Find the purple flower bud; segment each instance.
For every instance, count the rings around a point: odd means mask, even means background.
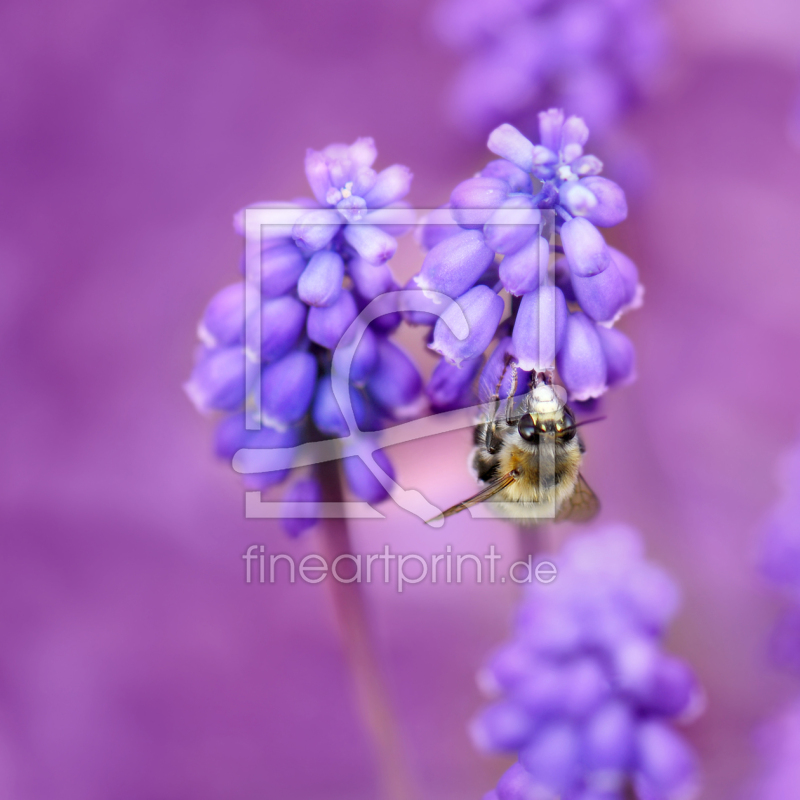
[[[317,362],[312,354],[305,352],[293,352],[282,359],[263,368],[261,381],[261,397],[262,419],[265,425],[280,428],[297,422],[305,416],[313,397],[317,376]]]
[[[561,142],[561,132],[564,121],[564,112],[556,108],[552,108],[538,114],[540,137],[541,145],[556,153],[560,148]]]
[[[393,415],[403,416],[403,409],[415,402],[422,391],[422,380],[413,363],[404,351],[386,339],[378,339],[378,363],[367,383],[366,389],[369,396],[381,409]]]
[[[500,753],[518,750],[530,740],[534,732],[534,721],[530,714],[515,703],[505,701],[488,706],[470,723],[470,736],[477,750],[484,753]]]
[[[306,153],[305,162],[305,172],[310,186],[317,201],[323,204],[327,203],[326,197],[328,192],[332,187],[327,163],[327,159],[323,153],[309,148]]]
[[[369,191],[364,196],[367,206],[372,209],[384,207],[401,199],[409,192],[413,176],[409,169],[403,165],[395,164],[378,173],[375,183]]]
[[[380,295],[394,289],[394,280],[390,269],[383,265],[374,265],[357,257],[352,259],[348,265],[348,270],[359,296],[366,301],[370,301]]]
[[[426,393],[430,401],[431,408],[436,412],[452,410],[470,405],[473,399],[472,386],[475,377],[483,362],[483,356],[481,355],[465,361],[458,367],[443,360],[439,361],[426,387]]]
[[[636,377],[636,360],[634,346],[628,337],[617,329],[598,326],[597,331],[599,336],[606,365],[607,373],[606,380],[609,387],[628,384],[634,381]]]
[[[595,712],[587,722],[584,730],[583,751],[588,771],[611,771],[621,773],[628,772],[632,766],[635,742],[635,723],[629,706],[621,701],[610,701]]]
[[[557,287],[545,285],[523,296],[517,314],[512,336],[515,354],[521,368],[527,371],[542,371],[551,369],[564,340],[569,316],[563,293]]]
[[[610,682],[603,668],[597,659],[593,657],[588,656],[577,659],[564,667],[564,681],[566,688],[566,712],[574,718],[583,718],[593,711],[601,702],[607,698],[611,690]]]
[[[468,230],[448,238],[436,245],[425,257],[420,273],[415,279],[416,284],[420,289],[440,292],[451,297],[459,297],[472,287],[494,260],[494,251],[486,245],[483,234],[476,230]]]
[[[521,764],[517,763],[504,773],[500,779],[495,794],[497,800],[542,800],[542,787],[525,769]]]
[[[333,393],[331,377],[326,375],[318,382],[312,410],[312,418],[315,426],[318,430],[327,435],[343,438],[354,432],[349,430],[343,414]],[[357,423],[362,430],[366,430],[365,424],[368,420],[366,402],[362,393],[357,389],[351,387],[350,394],[353,411]]]
[[[504,159],[498,159],[488,163],[480,172],[481,177],[497,178],[505,181],[509,186],[511,191],[530,194],[532,189],[530,174],[509,161]]]
[[[261,343],[260,352],[262,361],[273,361],[282,357],[292,349],[304,329],[307,313],[307,307],[297,299],[289,295],[267,300],[261,306]],[[248,356],[253,360],[257,360],[255,356],[257,349],[252,343],[248,342]]]
[[[385,232],[394,237],[398,237],[412,230],[417,223],[417,218],[415,210],[411,208],[409,204],[404,201],[396,201],[390,205],[378,209],[370,210],[362,220],[366,223],[378,226]]]
[[[349,291],[343,290],[335,303],[329,307],[323,308],[313,307],[309,309],[307,324],[307,332],[310,339],[321,346],[332,350],[336,348],[345,332],[356,318],[358,311],[354,298]]]
[[[344,238],[359,255],[373,265],[380,265],[391,259],[397,248],[397,241],[390,235],[377,226],[366,224],[352,224],[346,226],[344,230]]]
[[[596,175],[603,171],[603,163],[595,155],[584,155],[571,163],[570,168],[572,172],[580,177],[584,177],[592,175]]]
[[[316,252],[309,261],[298,282],[298,295],[303,302],[311,306],[326,307],[333,305],[341,294],[345,270],[344,263],[340,255],[330,250]]]
[[[582,179],[578,182],[580,186],[590,191],[597,201],[583,216],[594,224],[603,227],[609,227],[619,224],[627,218],[628,210],[625,194],[621,187],[612,181],[600,176],[590,176]]]
[[[561,289],[564,294],[565,298],[568,303],[573,303],[577,302],[572,288],[571,275],[568,262],[566,258],[560,258],[555,261],[554,270],[554,282],[557,287]]]
[[[489,150],[502,158],[511,162],[527,174],[533,170],[533,143],[509,123],[504,123],[490,133],[487,144]]]
[[[277,430],[267,426],[255,431],[247,431],[247,437],[240,446],[268,451],[260,457],[264,459],[270,471],[259,473],[250,473],[243,475],[243,482],[247,490],[262,490],[280,483],[287,479],[291,471],[293,457],[290,449],[296,446],[299,442],[300,436],[297,428],[287,428],[283,430]],[[243,417],[240,417],[240,424],[243,424]]]
[[[545,726],[534,736],[533,741],[520,752],[520,762],[537,783],[557,794],[567,795],[572,788],[578,773],[580,746],[579,738],[573,726],[565,722],[554,722]]]
[[[300,276],[305,268],[306,262],[300,250],[293,244],[281,244],[264,250],[261,257],[261,292],[263,297],[275,297],[283,295],[294,289]]]
[[[656,721],[650,721],[640,725],[637,736],[637,758],[639,771],[637,777],[637,788],[643,796],[673,798],[693,796],[697,781],[697,766],[693,755],[684,742],[668,726]]]
[[[560,149],[564,161],[568,163],[574,161],[582,155],[583,151],[583,145],[587,142],[589,135],[588,127],[582,118],[575,116],[570,116],[563,125],[561,133]]]
[[[193,370],[189,381],[184,384],[184,390],[197,409],[202,412],[214,410],[229,411],[237,410],[243,405],[247,389],[246,382],[244,349],[240,346],[219,349],[203,350]]]
[[[612,321],[624,307],[628,293],[625,283],[615,263],[612,261],[603,272],[587,277],[572,273],[571,282],[574,294],[583,311],[592,319],[599,322]]]
[[[241,343],[244,339],[245,317],[245,296],[247,292],[255,293],[255,288],[242,282],[238,282],[221,289],[210,301],[198,326],[198,338],[208,347],[222,347]]]
[[[697,680],[692,670],[680,659],[662,655],[652,673],[650,682],[643,690],[637,694],[637,698],[649,712],[669,717],[676,717],[687,711],[698,698],[700,692]]]
[[[388,495],[382,484],[378,480],[359,456],[354,455],[343,458],[343,467],[347,483],[354,494],[361,499],[369,503],[377,503],[386,499]],[[393,466],[386,455],[380,449],[374,452],[375,460],[382,469],[393,479],[395,475]]]
[[[500,264],[499,275],[505,289],[514,296],[521,296],[534,291],[538,286],[546,280],[549,262],[550,251],[548,241],[541,236],[537,236],[529,241],[525,246],[515,252],[505,256]]]
[[[282,526],[288,535],[295,538],[316,524],[318,517],[293,516],[299,513],[295,503],[320,503],[322,496],[321,484],[315,479],[308,479],[295,482],[286,492],[283,498],[281,512]]]
[[[463,231],[453,220],[452,213],[449,205],[444,205],[430,212],[419,221],[419,225],[415,231],[415,239],[423,249],[430,250],[442,241]]]
[[[559,202],[571,213],[576,216],[591,218],[591,212],[595,209],[598,204],[598,199],[588,187],[584,186],[581,181],[570,180],[564,182],[559,189]]]
[[[334,209],[313,209],[303,214],[294,225],[292,235],[298,245],[302,245],[309,251],[315,251],[326,247],[338,231],[342,224],[342,216]]]
[[[484,226],[484,234],[487,245],[497,252],[504,254],[515,253],[529,241],[538,231],[538,227],[541,222],[541,212],[533,207],[532,197],[517,195],[509,197],[492,215]]]
[[[455,303],[448,307],[436,323],[432,342],[430,348],[458,366],[466,359],[470,359],[482,354],[492,340],[504,310],[504,301],[491,289],[484,286],[475,286],[457,299]],[[457,309],[461,308],[466,319],[466,326]]]
[[[561,238],[567,260],[574,275],[586,277],[598,274],[606,270],[611,262],[611,255],[602,235],[593,224],[584,218],[576,217],[562,224],[561,231]]]
[[[512,361],[517,362],[514,352],[513,341],[511,337],[504,337],[497,345],[490,356],[482,372],[479,384],[479,398],[481,402],[487,402],[495,395],[502,399],[507,398],[512,390],[512,380],[513,370],[508,365]],[[520,368],[517,372],[517,380],[515,396],[526,394],[530,385],[531,373]]]
[[[377,365],[379,356],[378,345],[378,337],[369,326],[364,332],[358,344],[351,363],[349,376],[351,383],[362,386],[374,371]]]
[[[492,215],[492,210],[501,206],[508,196],[510,187],[504,180],[488,177],[473,177],[462,182],[451,192],[450,201],[454,220],[461,226],[467,228],[481,228]]]
[[[638,270],[634,262],[624,254],[612,247],[608,247],[609,251],[613,260],[621,274],[626,287],[626,308],[637,308],[641,306],[643,289],[639,282],[639,275]]]
[[[559,374],[572,399],[581,401],[600,396],[606,390],[606,366],[601,343],[595,324],[582,312],[571,313],[566,322],[563,342],[557,358],[557,365]]]

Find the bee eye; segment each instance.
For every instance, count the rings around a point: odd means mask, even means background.
[[[569,441],[575,437],[575,420],[569,413],[565,413],[559,434],[561,441]]]
[[[518,424],[518,431],[521,437],[527,441],[533,443],[538,443],[539,437],[539,433],[530,414],[525,414],[520,420]]]

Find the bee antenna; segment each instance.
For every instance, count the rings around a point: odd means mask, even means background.
[[[562,429],[561,433],[573,430],[584,425],[585,425],[605,420],[606,418],[605,416],[601,416],[579,422],[567,428]]]

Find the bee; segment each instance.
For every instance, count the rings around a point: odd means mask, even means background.
[[[474,496],[444,511],[437,519],[450,516],[480,503],[489,503],[495,513],[524,525],[532,525],[553,517],[557,520],[589,521],[599,510],[599,501],[579,471],[585,450],[574,415],[567,405],[563,388],[553,384],[551,374],[543,373],[532,375],[530,390],[519,399],[515,397],[517,388],[517,365],[511,361],[511,388],[502,411],[499,393],[503,378],[485,406],[488,410],[478,422],[474,430],[475,447],[470,457],[472,471],[485,488]]]

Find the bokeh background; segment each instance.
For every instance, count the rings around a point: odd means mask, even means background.
[[[416,173],[410,200],[420,207],[436,205],[488,158],[483,148],[452,130],[443,111],[445,88],[459,62],[424,33],[425,0],[164,2],[76,0],[72,3],[6,1],[0,8],[0,332],[2,460],[0,510],[0,797],[15,800],[138,800],[279,797],[361,800],[377,796],[372,754],[358,714],[324,586],[245,586],[240,555],[251,542],[295,554],[315,550],[314,534],[293,544],[266,520],[245,520],[243,491],[235,475],[211,456],[211,423],[197,415],[180,388],[191,367],[196,322],[210,294],[235,279],[238,250],[230,215],[248,202],[303,194],[304,149],[371,134],[379,145],[378,167],[404,162]],[[758,525],[778,493],[774,463],[799,433],[800,271],[800,155],[786,131],[799,86],[800,8],[793,0],[676,0],[668,6],[677,46],[669,82],[625,123],[650,158],[651,178],[616,237],[638,262],[647,290],[645,307],[624,321],[639,353],[639,381],[608,398],[605,422],[588,429],[587,477],[604,501],[603,519],[627,521],[642,530],[650,553],[680,581],[686,599],[668,646],[695,666],[709,693],[708,713],[687,732],[703,758],[706,798],[735,797],[759,769],[752,733],[797,687],[769,666],[765,643],[779,603],[754,570]],[[481,797],[506,765],[474,753],[464,727],[481,702],[473,675],[488,650],[507,635],[518,595],[512,587],[418,585],[402,594],[373,585],[367,599],[415,776],[426,800]],[[519,546],[513,528],[463,517],[436,533],[389,506],[386,521],[353,526],[359,547],[378,552],[386,540],[400,552],[483,549],[490,540],[510,554]],[[443,504],[473,491],[464,465],[470,436],[465,432],[394,448],[401,482]],[[421,257],[407,241],[395,266],[403,276],[414,273]],[[402,338],[421,353],[421,331],[408,330]]]

